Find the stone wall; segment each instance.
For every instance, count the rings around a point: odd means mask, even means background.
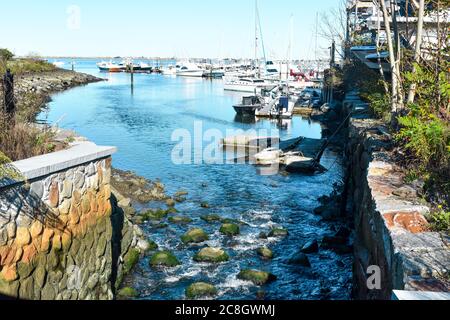
[[[114,198],[111,193],[111,154],[115,149],[102,149],[92,144],[82,144],[80,150],[68,150],[34,159],[15,163],[28,181],[9,181],[0,185],[0,296],[24,299],[88,299],[112,299],[114,295],[114,281],[122,276],[121,262],[132,248],[134,237],[132,225],[128,224],[115,206]]]
[[[383,123],[370,117],[367,104],[362,103],[356,95],[348,95],[343,105],[347,112],[355,112],[349,123],[349,138],[346,150],[346,156],[348,165],[349,183],[348,189],[349,209],[353,215],[355,223],[354,297],[358,299],[391,299],[393,290],[426,291],[449,291],[450,252],[449,247],[450,240],[448,236],[428,231],[428,224],[425,217],[429,210],[426,204],[420,197],[421,187],[419,182],[405,184],[404,173],[395,163],[392,158],[392,138]],[[369,266],[378,266],[381,271],[381,289],[369,290],[367,283]]]

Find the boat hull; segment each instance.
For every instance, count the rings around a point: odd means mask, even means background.
[[[247,116],[255,116],[255,113],[257,109],[261,107],[261,105],[237,105],[233,106],[234,109],[238,115]]]

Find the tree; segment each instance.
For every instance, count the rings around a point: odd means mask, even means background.
[[[9,50],[4,48],[0,48],[0,59],[4,61],[8,61],[12,59],[14,56],[14,54],[10,51]]]
[[[419,0],[419,8],[417,28],[416,37],[416,43],[414,57],[415,64],[419,64],[421,59],[421,51],[423,32],[423,24],[425,8],[425,0]],[[417,89],[417,82],[412,82],[409,89],[408,99],[407,102],[409,103],[413,103],[415,98],[416,89]],[[415,73],[416,71],[416,65],[413,65],[413,69],[412,72]]]

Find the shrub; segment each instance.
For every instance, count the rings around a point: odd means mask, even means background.
[[[450,211],[444,211],[443,209],[439,209],[439,210],[434,212],[430,214],[427,218],[430,224],[432,231],[450,233]]]
[[[448,168],[450,157],[450,127],[447,123],[432,114],[424,114],[418,107],[413,106],[412,111],[407,115],[399,118],[400,130],[396,136],[396,140],[415,158],[414,161],[419,164],[419,169],[423,170],[432,169]]]

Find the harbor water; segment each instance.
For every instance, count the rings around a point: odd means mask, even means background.
[[[130,75],[123,73],[114,74],[100,73],[95,66],[96,60],[77,60],[75,70],[107,79],[106,81],[72,89],[54,96],[47,109],[39,118],[66,129],[71,129],[99,145],[117,146],[119,151],[113,158],[113,167],[124,170],[131,170],[151,180],[160,179],[169,195],[185,189],[188,193],[187,200],[176,205],[179,214],[194,219],[189,225],[175,225],[168,223],[167,228],[154,228],[149,224],[142,225],[146,234],[162,248],[172,251],[182,263],[178,268],[154,271],[149,265],[149,257],[143,258],[125,282],[139,291],[141,299],[185,299],[184,289],[193,282],[201,281],[213,283],[218,289],[218,299],[350,299],[352,255],[338,255],[332,251],[322,250],[309,256],[312,268],[305,268],[288,264],[287,260],[306,242],[334,232],[336,225],[324,221],[312,212],[319,204],[317,198],[332,193],[334,184],[342,180],[343,172],[340,156],[327,149],[321,164],[330,170],[320,175],[279,174],[262,176],[252,164],[218,164],[196,163],[177,165],[172,162],[172,151],[179,141],[172,141],[173,131],[187,129],[194,139],[194,126],[200,124],[204,130],[215,129],[225,134],[230,129],[257,129],[278,130],[282,140],[302,136],[321,139],[322,126],[299,116],[282,124],[268,120],[248,121],[237,118],[231,105],[240,102],[242,94],[224,92],[222,80],[207,80],[165,76],[157,74],[135,74],[133,89],[130,85]],[[201,227],[211,236],[208,245],[225,249],[230,256],[230,261],[217,265],[210,265],[194,262],[192,257],[202,247],[182,245],[179,237],[191,227]],[[220,235],[218,224],[208,224],[199,218],[207,214],[214,214],[244,222],[240,235],[231,239]],[[248,268],[268,271],[277,276],[277,280],[260,288],[236,278],[239,271]],[[273,227],[285,227],[290,234],[285,238],[260,239],[260,233],[269,231]],[[274,253],[274,260],[262,260],[255,251],[262,246],[270,247]],[[70,60],[64,60],[66,68],[70,68]],[[200,203],[209,203],[209,208],[202,208]]]

